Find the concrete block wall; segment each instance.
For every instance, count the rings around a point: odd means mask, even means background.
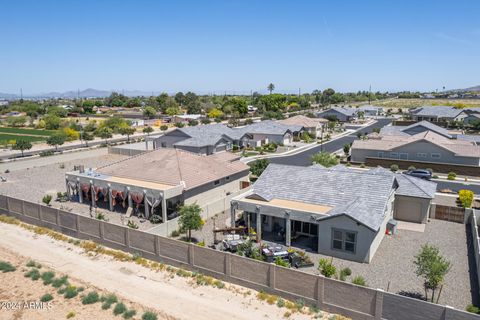
[[[73,237],[92,240],[105,246],[133,253],[139,253],[146,258],[210,275],[229,282],[241,285],[257,290],[262,290],[289,299],[301,299],[310,304],[316,304],[324,311],[341,314],[356,319],[396,319],[467,320],[480,319],[477,315],[430,303],[370,288],[356,286],[352,284],[307,273],[298,270],[290,269],[224,252],[217,251],[176,240],[90,218],[44,206],[0,195],[0,213],[13,216],[27,223],[51,228]],[[478,254],[478,234],[476,230],[474,237],[477,241],[475,249]],[[472,215],[472,225],[476,225],[476,218]]]

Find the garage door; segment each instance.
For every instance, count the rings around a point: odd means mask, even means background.
[[[397,199],[396,208],[394,218],[398,220],[402,220],[404,221],[422,223],[423,219],[423,216],[420,203],[402,199]]]
[[[292,142],[291,139],[291,135],[287,134],[284,136],[284,138],[283,143],[286,144],[290,144]]]
[[[215,152],[225,151],[226,150],[226,146],[225,144],[222,144],[217,146],[216,145]]]

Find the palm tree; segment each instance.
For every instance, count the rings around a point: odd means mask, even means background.
[[[270,83],[267,88],[270,93],[271,94],[275,89],[275,85],[272,83]]]

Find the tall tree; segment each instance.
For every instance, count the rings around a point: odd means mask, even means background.
[[[32,143],[29,141],[22,139],[18,139],[11,149],[15,150],[19,150],[21,151],[21,155],[23,158],[24,154],[24,150],[30,150],[32,147]]]
[[[251,173],[256,176],[259,177],[267,167],[269,164],[269,163],[268,159],[259,159],[250,164],[249,163]]]
[[[150,106],[148,106],[143,109],[143,116],[149,119],[153,118],[156,114],[156,109]]]
[[[92,133],[90,132],[85,131],[84,133],[83,131],[82,137],[85,142],[86,147],[88,147],[88,141],[90,141],[94,140],[94,137]]]
[[[105,144],[109,145],[108,144],[108,139],[113,137],[113,131],[111,128],[104,126],[103,127],[99,127],[95,132],[95,135],[101,138],[101,139],[105,139]]]
[[[136,130],[132,127],[126,124],[125,124],[121,126],[118,131],[121,135],[126,135],[127,137],[127,142],[131,142],[129,140],[130,135],[134,134]]]
[[[270,94],[272,94],[272,93],[275,89],[275,85],[272,83],[270,83],[267,88]]]
[[[179,224],[180,230],[187,232],[189,243],[191,240],[191,230],[199,230],[203,226],[204,222],[201,217],[201,212],[202,210],[198,204],[194,203],[193,204],[180,207],[179,212],[180,215],[179,220]]]
[[[47,141],[46,141],[48,145],[54,146],[56,151],[58,150],[58,146],[62,145],[64,144],[66,140],[66,136],[64,134],[60,133],[55,133],[53,134],[47,138]]]

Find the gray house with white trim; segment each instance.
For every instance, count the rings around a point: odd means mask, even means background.
[[[320,118],[331,119],[335,118],[337,120],[341,122],[347,122],[351,121],[356,117],[357,113],[357,109],[350,108],[346,107],[332,107],[332,108],[317,113],[316,116]]]

